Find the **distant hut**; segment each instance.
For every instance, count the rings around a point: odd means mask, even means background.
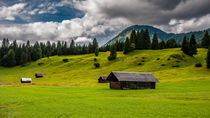
[[[107,81],[111,82],[110,83],[110,88],[113,89],[123,89],[121,90],[128,89],[155,89],[155,86],[156,82],[160,82],[150,73],[138,73],[122,72],[111,72],[109,76],[107,77]]]
[[[30,78],[21,78],[21,83],[31,83],[32,81],[32,79]]]
[[[100,76],[98,80],[98,83],[108,83],[110,81],[107,81],[107,77],[105,76]]]
[[[42,78],[43,76],[43,74],[41,73],[36,73],[35,76],[37,78]]]

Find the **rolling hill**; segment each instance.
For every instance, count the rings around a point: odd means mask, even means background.
[[[131,26],[127,28],[121,32],[115,37],[106,43],[107,44],[105,45],[114,43],[118,40],[121,41],[125,41],[126,37],[129,37],[132,30],[134,30],[139,31],[143,29],[144,30],[148,29],[150,36],[151,40],[154,33],[157,33],[159,41],[160,40],[161,40],[165,41],[172,38],[176,39],[178,43],[181,43],[183,38],[185,35],[189,38],[190,37],[192,33],[194,33],[196,38],[198,42],[201,42],[201,38],[203,37],[204,31],[197,31],[186,33],[176,34],[172,33],[168,33],[161,30],[157,28],[151,26],[141,25],[133,25],[135,26]],[[210,28],[208,29],[207,29],[210,33]]]
[[[210,85],[210,70],[206,70],[206,64],[205,60],[207,51],[206,49],[199,49],[198,54],[193,57],[184,55],[180,49],[166,49],[162,50],[137,50],[126,55],[121,52],[117,53],[117,59],[113,61],[108,61],[107,59],[109,52],[100,53],[96,61],[102,65],[97,70],[94,66],[94,54],[70,56],[55,56],[48,58],[44,58],[24,66],[19,66],[11,68],[0,67],[0,117],[5,118],[9,117],[14,118],[23,118],[27,117],[34,118],[38,117],[43,118],[55,117],[56,118],[87,118],[85,117],[96,118],[100,117],[107,118],[149,118],[167,118],[171,117],[176,118],[180,118],[184,117],[195,118],[201,117],[206,118],[210,117],[209,108],[210,110]],[[111,90],[108,83],[102,84],[96,83],[99,76],[103,75],[107,76],[112,71],[143,72],[150,72],[161,82],[157,84],[157,89],[135,90]],[[20,77],[31,77],[33,80],[31,84],[20,84]],[[44,74],[44,78],[34,78],[34,74],[40,72]],[[195,67],[197,62],[201,62],[203,66],[199,68]],[[63,62],[62,59],[69,59],[69,62]],[[38,65],[38,63],[45,63],[42,65]]]

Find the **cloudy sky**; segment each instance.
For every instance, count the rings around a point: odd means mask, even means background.
[[[11,40],[16,40],[21,43],[30,40],[31,42],[40,41],[56,41],[58,40],[70,42],[72,39],[79,43],[80,42],[91,42],[95,36],[101,45],[108,41],[118,33],[128,26],[135,24],[144,25],[151,25],[159,28],[167,32],[179,33],[202,30],[210,28],[210,0],[0,0],[0,39],[7,37]]]

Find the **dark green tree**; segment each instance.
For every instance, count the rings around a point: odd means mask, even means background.
[[[155,32],[153,36],[152,44],[151,48],[154,50],[155,50],[159,49],[159,45],[157,35]]]
[[[99,48],[96,48],[95,51],[95,56],[98,56],[99,54]]]
[[[186,36],[184,36],[182,44],[182,48],[181,49],[183,52],[184,53],[188,55],[189,55],[189,50],[190,52],[189,45],[189,41]]]
[[[97,38],[94,38],[93,43],[93,48],[92,52],[95,52],[96,48],[98,48],[98,43],[96,39]]]
[[[47,41],[46,48],[46,55],[49,59],[50,55],[51,57],[52,49],[50,41]]]
[[[109,55],[108,60],[115,60],[117,56],[116,48],[114,44],[113,44],[110,49],[110,57]]]
[[[136,39],[137,35],[136,37],[136,31],[134,30],[132,30],[130,38],[130,43],[134,43],[135,45]]]
[[[20,58],[21,56],[20,61],[21,66],[22,65],[26,64],[29,60],[28,59],[28,53],[29,55],[28,49],[25,45],[24,43],[22,46],[22,50],[21,54]]]
[[[63,54],[62,51],[62,46],[61,41],[58,41],[57,44],[57,55],[61,56]]]
[[[125,42],[124,47],[123,53],[126,54],[129,52],[130,45],[130,41],[128,37],[127,37]]]
[[[28,55],[27,53],[28,57],[28,61],[30,62],[31,60],[31,45],[29,40],[28,39],[26,46],[26,47],[28,50]]]
[[[178,45],[175,39],[171,39],[167,40],[166,44],[166,48],[177,48],[178,46]]]
[[[202,39],[202,43],[201,44],[203,48],[208,48],[210,44],[210,37],[207,30],[206,30],[204,35]]]
[[[151,47],[151,43],[148,29],[146,29],[146,32],[145,30],[143,37],[144,35],[144,49],[150,49]]]
[[[75,45],[74,40],[72,40],[70,46],[70,54],[75,54]]]
[[[3,66],[11,67],[16,65],[15,55],[15,51],[14,53],[13,49],[10,49],[8,52],[8,54],[4,56],[2,61],[3,61],[2,65],[3,63]]]
[[[195,37],[195,36],[196,35],[192,34],[190,39],[189,50],[189,55],[192,56],[195,54],[197,54],[197,43]]]
[[[165,49],[166,47],[165,41],[161,41],[159,44],[159,48],[161,49]]]

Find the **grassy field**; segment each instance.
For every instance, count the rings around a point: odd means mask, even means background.
[[[168,49],[164,50],[147,50],[135,51],[127,55],[124,55],[119,51],[117,60],[113,61],[108,61],[107,58],[110,52],[100,53],[100,57],[97,57],[97,62],[101,64],[101,68],[97,69],[93,66],[95,57],[93,54],[73,56],[59,56],[41,59],[36,62],[31,63],[23,67],[6,68],[0,67],[0,117],[20,118],[27,117],[35,118],[39,117],[44,118],[50,117],[55,118],[67,118],[71,117],[75,118],[82,117],[127,118],[134,118],[145,117],[158,118],[169,117],[186,118],[190,117],[197,118],[210,118],[210,70],[206,69],[205,59],[207,50],[203,49],[199,49],[198,55],[193,58],[185,55],[180,58],[174,58],[174,55],[184,55],[179,49]],[[109,89],[109,84],[98,84],[97,81],[98,77],[102,75],[107,75],[112,71],[146,72],[151,72],[161,82],[157,84],[157,89],[153,90],[127,90],[123,91],[119,90],[113,90]],[[30,84],[20,84],[20,77],[31,77],[34,81]],[[44,74],[44,78],[36,79],[35,80],[34,75],[36,72],[40,72]],[[202,62],[203,67],[200,68],[194,67],[197,62]],[[70,62],[66,63],[62,62],[63,58],[68,58]],[[45,63],[39,67],[38,63]],[[180,67],[171,67],[177,65]],[[145,56],[145,60],[141,58]],[[160,66],[164,64],[166,66]],[[143,65],[138,65],[140,63]]]

